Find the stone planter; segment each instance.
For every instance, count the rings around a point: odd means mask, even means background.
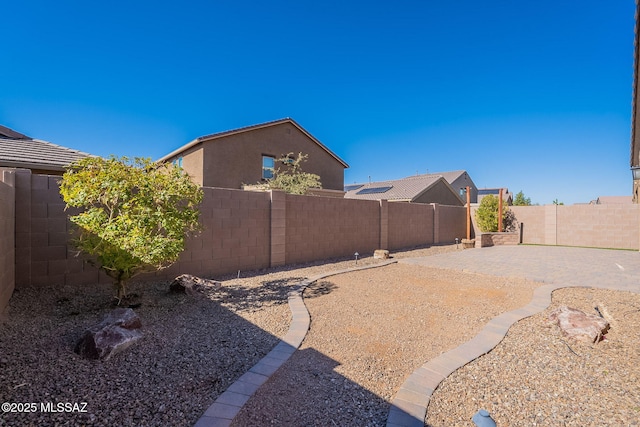
[[[461,241],[463,249],[475,248],[475,239],[462,239],[462,241]]]

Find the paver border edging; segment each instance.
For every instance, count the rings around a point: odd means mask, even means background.
[[[288,304],[292,314],[292,319],[288,332],[272,350],[223,392],[208,408],[193,427],[228,427],[247,401],[289,358],[299,347],[307,334],[310,324],[310,315],[306,307],[302,296],[305,289],[314,282],[332,276],[367,269],[381,267],[396,263],[398,260],[391,260],[375,264],[349,268],[321,274],[307,279],[299,283],[288,294]]]
[[[568,288],[581,288],[606,289],[639,293],[640,291],[623,286],[583,286],[552,284],[546,284],[535,289],[530,303],[523,307],[503,313],[491,319],[475,337],[459,346],[428,361],[410,375],[399,389],[391,404],[386,425],[388,427],[424,427],[430,398],[441,382],[458,369],[493,350],[504,338],[512,325],[521,320],[542,312],[550,306],[552,299],[552,292],[559,289]]]

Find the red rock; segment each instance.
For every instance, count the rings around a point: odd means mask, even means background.
[[[549,314],[550,321],[557,323],[565,336],[581,341],[594,343],[600,341],[609,329],[610,325],[605,319],[599,316],[585,313],[579,310],[565,306],[561,306]]]

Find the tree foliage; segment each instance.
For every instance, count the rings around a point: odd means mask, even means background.
[[[531,206],[531,199],[527,197],[525,197],[524,193],[521,191],[515,195],[513,202],[514,207],[515,206]]]
[[[199,230],[199,212],[197,206],[203,198],[202,190],[190,181],[188,176],[179,168],[169,164],[157,164],[148,159],[136,158],[132,160],[125,157],[117,158],[113,156],[109,158],[90,157],[79,160],[69,166],[60,183],[60,191],[68,207],[80,208],[80,213],[70,216],[70,221],[78,227],[74,244],[113,279],[119,301],[126,296],[126,282],[137,274],[165,268],[175,262],[184,248],[187,234]]]
[[[499,198],[493,195],[488,195],[483,197],[476,212],[476,219],[479,229],[483,232],[498,232],[498,222]],[[502,216],[503,230],[507,230],[511,225],[509,222],[509,209],[503,206]]]
[[[320,177],[316,174],[306,172],[302,171],[302,163],[307,161],[308,155],[304,154],[300,152],[294,159],[292,152],[276,160],[276,163],[283,165],[273,169],[273,177],[267,181],[266,186],[269,189],[279,189],[291,194],[306,194],[310,188],[322,188]]]

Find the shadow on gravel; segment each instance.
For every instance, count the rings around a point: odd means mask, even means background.
[[[335,426],[385,426],[390,404],[382,398],[336,372],[335,368],[340,364],[313,348],[306,348],[295,352],[291,357],[257,392],[245,405],[230,425],[237,427],[253,425],[306,426],[328,427]],[[317,407],[317,402],[323,402],[321,412]],[[317,413],[322,413],[323,417],[316,417]],[[290,374],[283,375],[288,369]],[[305,369],[296,369],[303,365]]]
[[[287,304],[289,293],[297,289],[301,282],[306,279],[303,277],[294,277],[290,278],[262,282],[260,286],[256,287],[246,287],[232,283],[227,283],[217,290],[209,293],[208,298],[219,301],[227,306],[237,310],[254,310],[259,309],[264,306]],[[308,287],[304,294],[306,298],[312,298],[326,295],[337,288],[335,284],[325,281],[319,281]]]
[[[0,426],[18,427],[63,425],[74,426],[98,425],[105,426],[192,426],[219,395],[270,351],[279,342],[278,338],[252,324],[218,302],[207,299],[168,293],[166,283],[140,285],[135,291],[141,296],[142,305],[134,311],[141,317],[143,338],[125,351],[107,360],[86,360],[73,352],[74,345],[85,329],[97,323],[112,310],[112,286],[91,286],[82,288],[36,287],[17,290],[11,299],[0,329],[0,401],[14,403],[32,402],[36,405],[31,413],[0,412]],[[40,405],[59,402],[86,403],[85,412],[49,412],[42,410]]]
[[[327,295],[333,291],[338,288],[336,284],[328,281],[317,281],[312,284],[305,289],[304,294],[305,299],[315,298]]]

